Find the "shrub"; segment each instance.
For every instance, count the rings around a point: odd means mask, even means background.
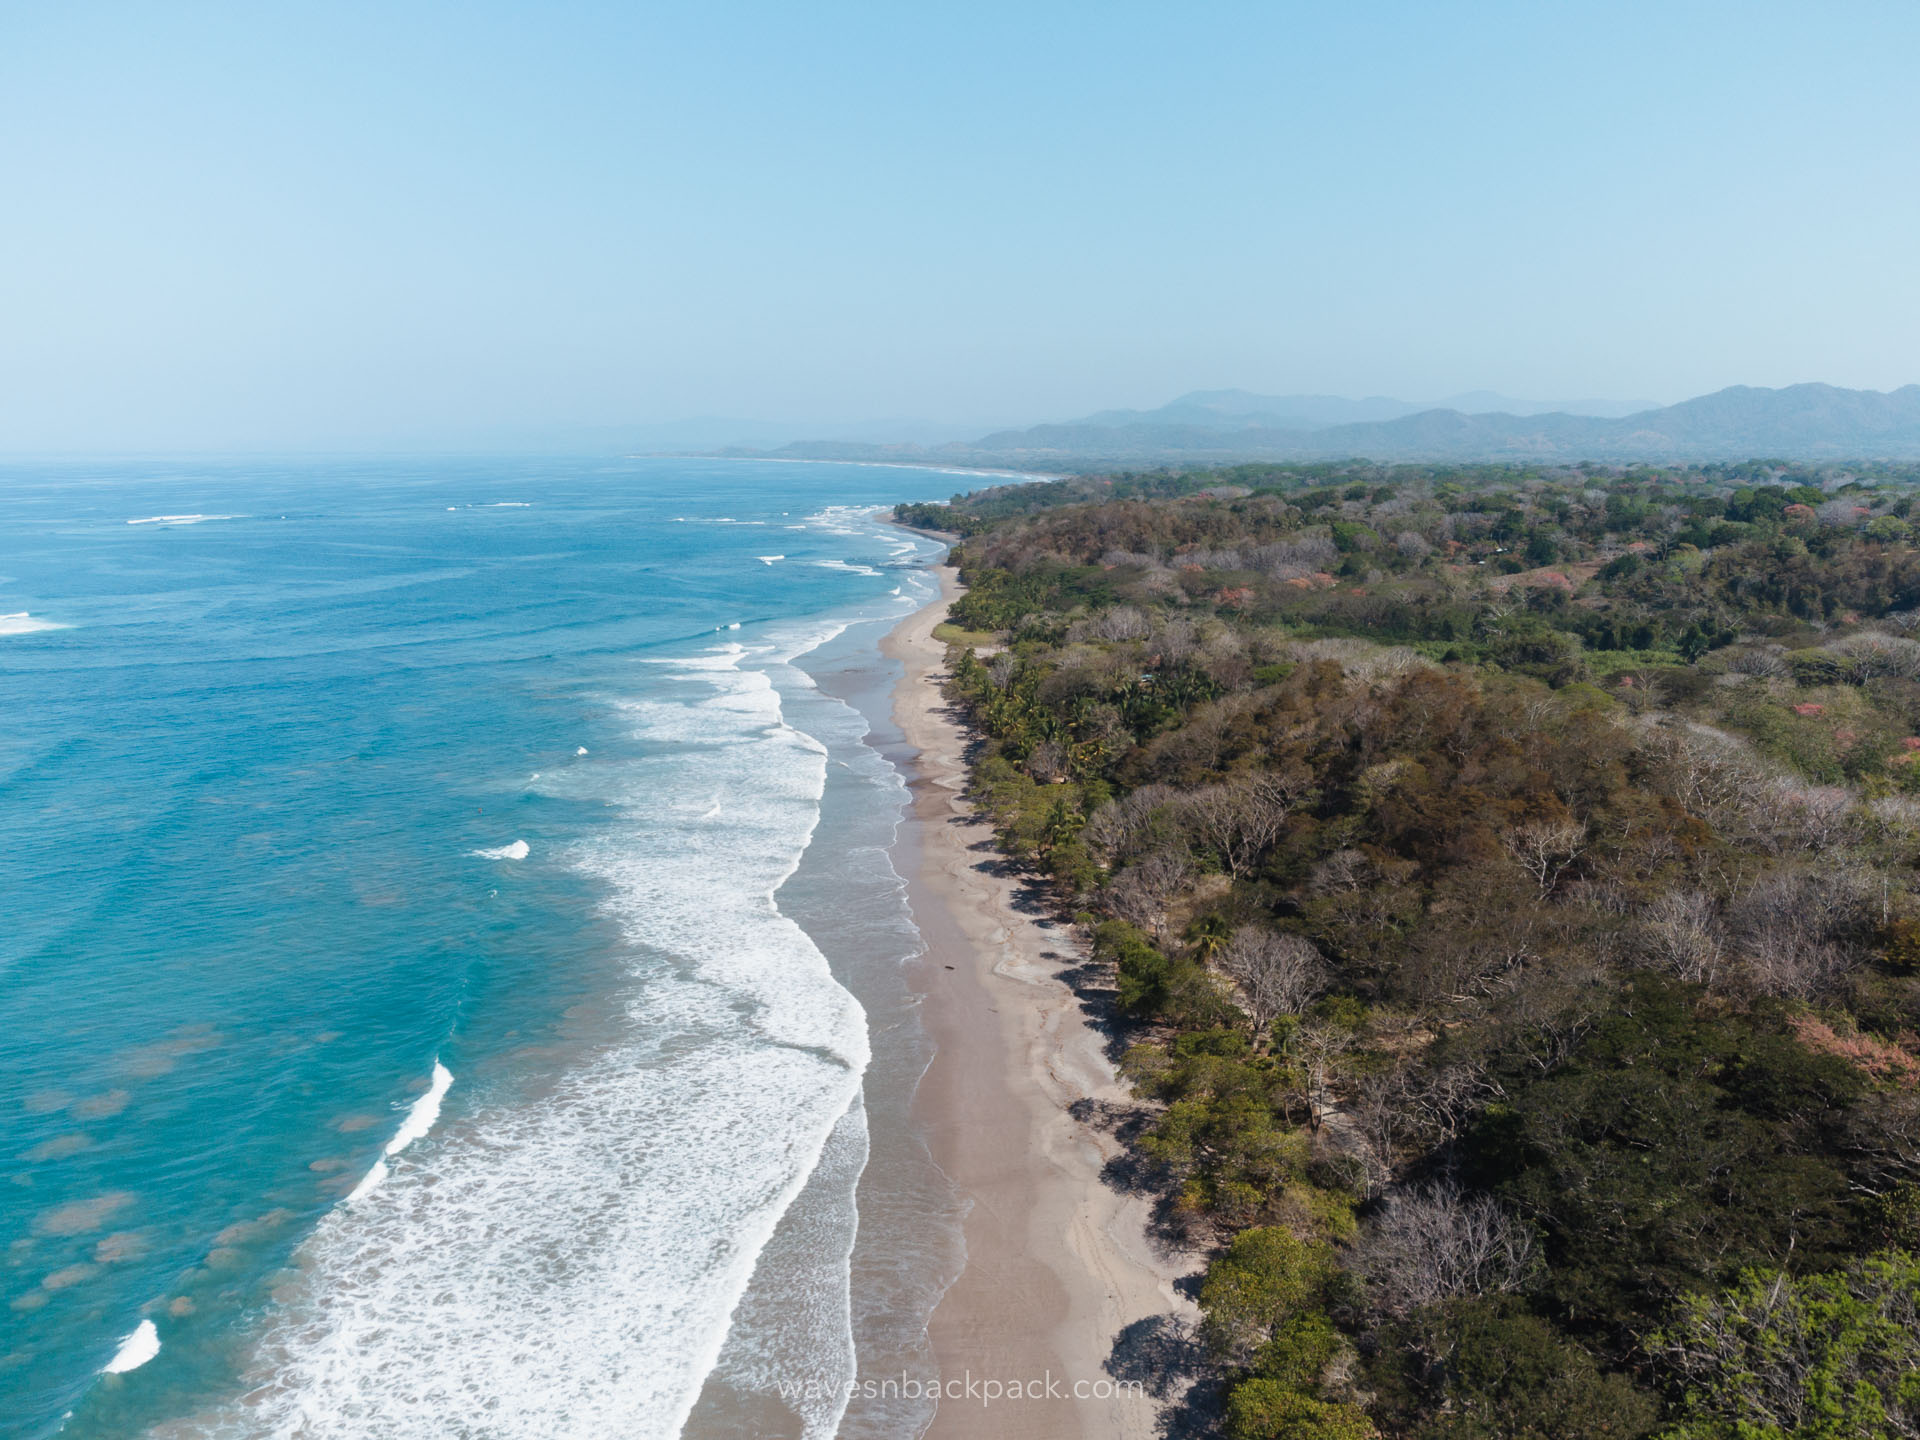
[[[1329,1364],[1342,1345],[1340,1336],[1326,1316],[1319,1313],[1301,1313],[1286,1321],[1256,1354],[1253,1367],[1257,1375],[1302,1391],[1311,1391],[1318,1385]]]
[[[1207,1270],[1199,1301],[1204,1314],[1203,1333],[1215,1354],[1236,1359],[1247,1357],[1295,1317],[1318,1309],[1335,1272],[1332,1251],[1325,1243],[1303,1241],[1283,1227],[1271,1226],[1244,1230]]]
[[[1254,1378],[1237,1385],[1229,1395],[1224,1432],[1230,1440],[1372,1440],[1378,1433],[1363,1413],[1351,1405],[1326,1402],[1303,1394],[1271,1379]]]

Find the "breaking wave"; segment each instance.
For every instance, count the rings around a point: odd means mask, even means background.
[[[605,906],[636,948],[629,989],[607,1000],[621,1021],[616,1038],[566,1064],[537,1097],[491,1096],[479,1084],[427,1139],[452,1077],[441,1066],[374,1169],[405,1147],[410,1156],[323,1219],[297,1256],[303,1278],[253,1351],[246,1397],[188,1422],[180,1435],[320,1437],[669,1437],[678,1433],[722,1347],[733,1311],[777,1223],[848,1119],[869,1054],[864,1013],[773,896],[795,867],[817,822],[827,763],[822,745],[784,722],[778,692],[735,643],[673,664],[649,698],[618,704],[645,752],[640,759],[572,773],[623,812],[623,823],[563,857],[604,884]]]

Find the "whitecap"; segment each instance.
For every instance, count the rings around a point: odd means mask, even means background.
[[[786,557],[782,554],[757,556],[756,558],[762,563],[770,566],[774,563],[785,559]]]
[[[475,857],[499,860],[523,860],[529,855],[529,844],[524,840],[516,840],[508,844],[495,848],[484,848],[471,852]]]
[[[436,1058],[429,1089],[415,1100],[394,1136],[383,1149],[382,1155],[346,1198],[349,1205],[356,1203],[380,1187],[390,1174],[387,1161],[427,1134],[438,1119],[442,1102],[453,1080],[452,1074]]]
[[[184,526],[214,521],[244,518],[244,516],[231,514],[207,514],[193,513],[184,514],[160,515],[128,519],[125,524],[132,525]]]
[[[387,1178],[389,1171],[384,1159],[377,1161],[355,1186],[346,1198],[347,1205],[353,1205],[378,1188]]]
[[[575,756],[585,756],[589,754],[588,748],[581,746],[576,749]]]
[[[49,630],[71,628],[58,622],[35,617],[26,612],[0,615],[0,636],[34,633]]]
[[[142,1366],[157,1356],[161,1348],[156,1326],[151,1319],[142,1319],[134,1331],[123,1339],[115,1354],[102,1370],[107,1374],[124,1374]]]
[[[455,1077],[436,1059],[433,1066],[429,1088],[415,1100],[398,1130],[383,1152],[386,1157],[396,1156],[414,1141],[425,1136],[437,1121],[442,1103]]]

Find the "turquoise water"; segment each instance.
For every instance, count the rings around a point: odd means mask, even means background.
[[[857,778],[860,716],[814,692],[805,656],[861,657],[888,621],[926,601],[933,544],[876,523],[860,507],[951,493],[954,475],[874,467],[707,461],[8,468],[0,477],[0,744],[0,1287],[0,1435],[645,1435],[677,1433],[728,1342],[728,1318],[765,1244],[815,1170],[856,1180],[867,1149],[859,1080],[872,1055],[864,1012],[819,944],[774,902],[828,808],[842,828],[882,838],[902,792],[890,771]],[[852,1338],[826,1336],[846,1310],[851,1222],[826,1199],[792,1286],[829,1296],[807,1341],[818,1364],[851,1366]],[[878,880],[865,893],[872,954],[896,963],[912,945]],[[814,855],[809,905],[830,914],[836,872]],[[798,1417],[796,1433],[832,1433],[838,1413]]]

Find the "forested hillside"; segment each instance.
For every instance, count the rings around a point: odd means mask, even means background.
[[[1383,1435],[1435,1440],[1920,1436],[1920,555],[1909,520],[1920,472],[1895,467],[1805,470],[1761,464],[1668,470],[1274,466],[1008,487],[900,518],[962,533],[952,686],[983,735],[975,788],[1011,854],[1044,874],[1087,931],[1145,1115],[1135,1142],[1166,1227],[1214,1256],[1199,1295],[1217,1423],[1232,1440]]]

